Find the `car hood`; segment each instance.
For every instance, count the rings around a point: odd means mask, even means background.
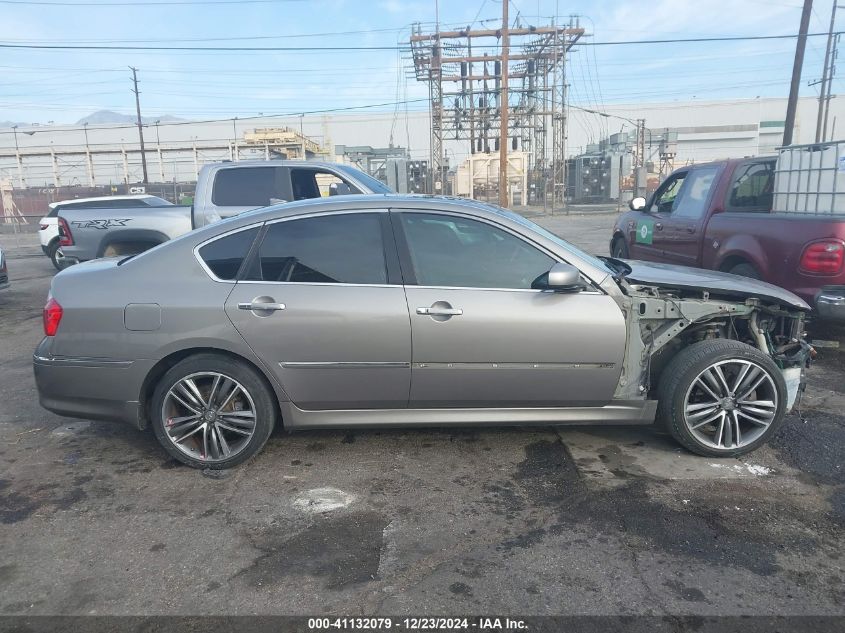
[[[658,263],[630,260],[625,260],[626,264],[632,268],[631,272],[624,277],[630,283],[675,288],[697,289],[724,295],[744,297],[755,297],[788,305],[800,309],[809,310],[810,306],[795,294],[779,287],[765,282],[723,272]]]

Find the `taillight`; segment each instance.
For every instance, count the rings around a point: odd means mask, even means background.
[[[814,274],[834,275],[841,272],[845,258],[845,246],[842,242],[830,240],[824,240],[809,244],[804,250],[801,257],[799,269],[803,272]]]
[[[60,242],[60,246],[74,246],[74,241],[70,229],[65,219],[60,217],[58,221],[59,227]]]
[[[48,301],[43,310],[43,322],[44,332],[46,336],[55,336],[57,331],[63,314],[63,310],[61,306],[53,297],[49,297]]]
[[[39,229],[42,230],[46,230],[49,226],[50,225],[42,223],[40,224],[39,225]]]

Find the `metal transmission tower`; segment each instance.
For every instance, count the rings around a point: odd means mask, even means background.
[[[565,160],[563,150],[552,159],[546,154],[549,140],[555,145],[562,141],[565,118],[560,115],[566,100],[562,77],[567,52],[584,34],[584,29],[576,26],[518,26],[510,28],[423,32],[419,24],[414,24],[410,40],[416,80],[428,82],[431,102],[431,167],[435,193],[439,193],[436,182],[444,186],[447,166],[444,154],[444,141],[463,141],[469,145],[470,154],[500,153],[504,142],[506,152],[520,150],[529,156],[528,181],[535,193],[521,192],[521,203],[545,201],[546,184],[554,170],[562,171]],[[506,122],[503,136],[501,123]]]

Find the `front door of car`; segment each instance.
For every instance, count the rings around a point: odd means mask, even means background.
[[[674,204],[682,188],[688,171],[674,172],[654,193],[645,209],[637,214],[636,222],[629,240],[629,248],[630,258],[651,261],[663,261],[663,253],[666,237],[665,224],[671,213]]]
[[[411,339],[409,316],[387,211],[321,214],[287,219],[270,223],[244,277],[227,298],[226,312],[241,335],[279,381],[294,404],[303,409],[404,408],[407,404],[410,383]]]
[[[399,246],[412,329],[413,355],[410,408],[471,407],[601,406],[611,399],[619,379],[626,338],[625,320],[614,300],[591,286],[580,292],[560,293],[531,289],[532,281],[558,261],[539,247],[501,226],[455,214],[404,210],[391,212]]]
[[[668,214],[661,213],[661,230],[655,232],[655,243],[663,251],[663,261],[686,266],[699,266],[700,260],[701,244],[704,220],[712,197],[720,167],[711,165],[691,169],[686,175]]]

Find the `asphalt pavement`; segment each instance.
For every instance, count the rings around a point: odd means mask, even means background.
[[[807,397],[770,444],[741,459],[707,459],[687,453],[656,428],[577,428],[276,432],[262,453],[246,465],[218,475],[177,465],[157,444],[152,435],[115,423],[62,419],[38,407],[30,356],[41,336],[41,312],[54,270],[30,236],[20,236],[17,246],[5,237],[12,288],[0,293],[0,614],[104,615],[109,614],[438,614],[469,613],[667,615],[842,615],[845,526],[845,423],[845,353],[825,348],[810,373]],[[541,223],[589,250],[605,253],[613,214],[536,216]],[[845,342],[842,330],[830,327],[811,332],[824,339]]]

